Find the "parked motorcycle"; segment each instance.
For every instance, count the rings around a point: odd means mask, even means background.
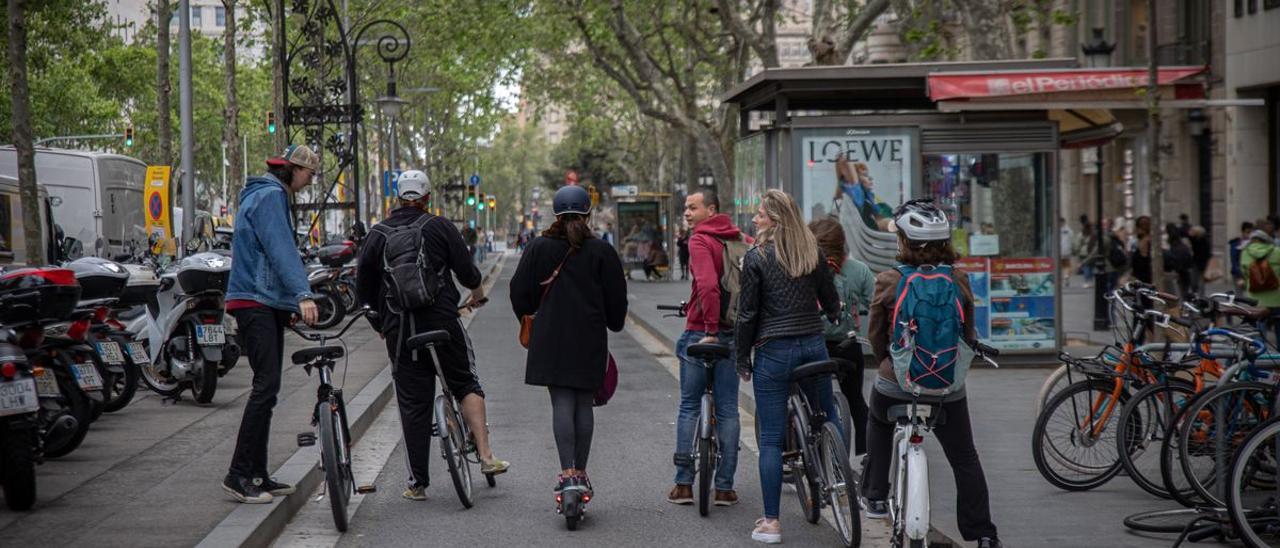
[[[104,367],[103,376],[104,412],[113,412],[124,408],[134,397],[139,379],[139,368],[126,352],[127,344],[131,341],[131,337],[122,324],[113,317],[127,293],[130,271],[118,263],[100,258],[90,257],[72,261],[65,266],[73,270],[82,289],[78,308],[91,310],[92,314],[88,337]]]
[[[224,361],[224,348],[228,345],[224,301],[232,260],[220,254],[206,252],[191,255],[171,265],[159,273],[159,286],[155,301],[146,305],[143,313],[125,321],[127,328],[137,339],[146,343],[149,360],[140,370],[142,380],[151,390],[174,399],[186,388],[190,388],[196,401],[200,403],[211,403],[216,391],[218,377],[230,367]]]
[[[355,299],[354,286],[343,280],[343,274],[349,267],[348,263],[355,258],[355,242],[347,241],[342,243],[323,246],[314,251],[314,256],[319,264],[308,265],[308,280],[318,308],[318,319],[314,327],[318,329],[328,329],[341,323],[346,314],[354,310]]]

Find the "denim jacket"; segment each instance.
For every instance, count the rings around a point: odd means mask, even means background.
[[[239,197],[239,209],[235,220],[232,250],[233,260],[226,299],[249,299],[276,309],[298,312],[298,302],[312,297],[307,276],[294,240],[291,212],[284,184],[272,175],[266,174],[259,177],[249,177]]]

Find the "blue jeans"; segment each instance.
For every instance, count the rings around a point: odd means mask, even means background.
[[[729,345],[731,358],[719,360],[710,372],[713,376],[712,387],[719,444],[720,458],[715,477],[715,489],[728,491],[733,489],[739,448],[740,426],[738,407],[738,378],[732,357],[733,340],[731,331],[718,334],[720,343]],[[687,357],[686,349],[707,335],[702,331],[685,331],[677,343],[676,351],[680,362],[680,382],[681,398],[676,425],[676,460],[680,463],[680,455],[691,455],[696,437],[702,397],[706,387],[708,371],[699,360]],[[695,474],[694,464],[691,460],[686,464],[676,464],[675,484],[692,485]]]
[[[787,423],[787,403],[790,393],[790,376],[793,369],[807,363],[828,359],[828,353],[822,335],[812,335],[768,340],[756,348],[753,374],[756,414],[759,424],[759,471],[764,504],[764,517],[772,519],[778,518],[782,484],[782,454]],[[805,391],[810,402],[816,402],[825,412],[829,422],[841,427],[833,396],[831,376],[809,378],[799,386]]]

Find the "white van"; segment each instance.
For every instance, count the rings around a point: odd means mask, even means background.
[[[26,251],[23,213],[25,205],[20,198],[19,187],[16,178],[0,176],[0,267],[7,265],[29,265],[29,256]],[[41,220],[43,227],[43,238],[46,243],[46,257],[55,257],[55,248],[51,243],[54,239],[53,228],[48,216],[50,207],[46,192],[40,188],[41,203],[39,207],[41,212]]]
[[[124,252],[126,241],[144,239],[141,228],[145,223],[143,208],[143,192],[147,164],[127,156],[99,152],[38,147],[35,156],[38,185],[51,199],[54,220],[62,228],[66,238],[74,238],[82,244],[85,254],[108,257]],[[2,146],[0,150],[0,177],[17,178],[16,150],[11,146]]]

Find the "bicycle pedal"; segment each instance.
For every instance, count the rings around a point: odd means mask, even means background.
[[[314,446],[316,442],[316,436],[314,432],[306,432],[297,434],[297,445],[300,447],[305,447]]]
[[[377,492],[377,487],[374,485],[361,485],[356,487],[355,491],[359,494],[369,494]]]

